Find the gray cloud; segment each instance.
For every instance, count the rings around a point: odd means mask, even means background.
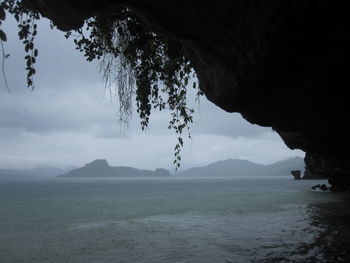
[[[0,120],[0,127],[16,128],[37,133],[46,133],[58,131],[75,130],[89,129],[97,125],[106,126],[115,121],[108,106],[97,101],[95,101],[91,94],[85,93],[84,95],[74,94],[74,91],[69,92],[71,95],[59,93],[55,93],[44,91],[40,91],[40,97],[36,94],[30,94],[26,95],[20,94],[12,95],[12,94],[0,96],[1,105]]]
[[[62,32],[49,30],[48,22],[40,22],[37,43],[39,54],[35,79],[36,89],[32,92],[25,88],[25,65],[23,48],[17,38],[17,29],[12,21],[5,28],[9,40],[6,44],[6,51],[12,55],[6,60],[6,71],[11,93],[7,93],[6,89],[0,87],[0,167],[9,167],[21,165],[27,167],[35,166],[39,164],[63,166],[81,165],[96,158],[107,158],[112,165],[129,165],[141,168],[171,167],[176,136],[167,128],[170,117],[169,112],[152,112],[149,130],[141,132],[138,116],[135,113],[128,130],[118,125],[118,107],[117,102],[104,93],[97,63],[88,63],[69,40],[64,39]],[[196,112],[191,130],[193,141],[187,141],[183,153],[184,167],[205,164],[219,159],[236,158],[243,158],[267,163],[296,155],[302,155],[301,151],[290,151],[276,134],[272,133],[271,129],[249,124],[238,114],[230,114],[218,108],[203,97],[199,109],[194,100],[194,92],[190,90],[190,99]]]
[[[37,64],[36,89],[33,94],[25,88],[24,54],[22,45],[17,39],[15,24],[10,22],[9,28],[13,29],[8,32],[9,41],[7,49],[11,56],[7,63],[7,73],[10,85],[15,95],[22,94],[19,98],[7,96],[2,105],[3,109],[0,114],[1,126],[18,127],[30,131],[39,133],[60,130],[89,128],[93,125],[100,125],[107,126],[111,129],[100,132],[99,136],[112,138],[120,135],[120,129],[116,127],[116,117],[110,116],[118,110],[116,106],[110,107],[102,114],[100,106],[94,99],[101,96],[101,78],[98,73],[98,67],[96,63],[88,63],[74,47],[70,40],[65,39],[62,32],[50,30],[48,23],[44,21],[39,24],[39,34],[36,42],[40,52]],[[226,113],[208,101],[203,97],[199,106],[194,102],[192,104],[196,111],[194,118],[195,123],[190,131],[194,134],[220,134],[235,137],[241,136],[252,137],[263,134],[267,129],[242,121],[240,115]],[[159,113],[153,112],[150,126],[153,132],[160,133],[166,133],[167,122],[171,119],[168,112]],[[133,115],[131,129],[139,129],[137,113]],[[190,89],[190,100],[194,101],[194,92]],[[17,105],[14,109],[13,105]]]
[[[39,50],[39,55],[35,66],[37,73],[35,80],[36,88],[39,89],[43,88],[48,89],[58,89],[63,91],[70,88],[67,84],[74,82],[93,84],[101,86],[99,75],[99,70],[98,63],[91,63],[86,61],[81,53],[76,50],[72,39],[65,40],[64,33],[56,29],[50,30],[48,20],[44,19],[38,22],[38,34],[35,41],[35,45]],[[15,22],[10,15],[4,25],[8,41],[4,43],[6,53],[10,53],[10,57],[6,61],[5,67],[10,88],[13,92],[18,93],[27,92],[22,88],[26,86],[25,79],[26,76],[24,55],[25,57],[24,47],[17,35],[17,27]]]

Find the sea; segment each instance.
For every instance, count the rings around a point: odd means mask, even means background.
[[[57,263],[147,263],[181,263],[185,262],[202,263],[289,262],[350,262],[350,218],[349,195],[345,193],[334,193],[311,190],[312,185],[328,183],[322,180],[293,180],[290,176],[256,177],[245,176],[225,178],[216,177],[210,178],[94,178],[0,179],[0,263],[24,262]]]

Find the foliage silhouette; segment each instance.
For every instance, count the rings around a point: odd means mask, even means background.
[[[124,124],[128,124],[132,114],[133,99],[136,98],[137,112],[141,120],[142,131],[147,128],[152,109],[165,110],[171,110],[168,128],[174,130],[178,137],[178,141],[174,149],[174,165],[177,170],[180,166],[181,158],[180,153],[183,146],[182,133],[186,130],[190,139],[189,125],[193,122],[193,109],[187,106],[187,88],[190,82],[195,76],[192,66],[184,48],[180,42],[158,34],[148,29],[126,6],[117,9],[110,15],[96,16],[86,20],[82,28],[66,32],[66,38],[73,39],[77,50],[82,52],[87,61],[99,60],[106,90],[116,88],[120,104],[120,121]],[[37,26],[36,21],[40,19],[40,14],[26,8],[17,0],[4,0],[0,6],[0,22],[6,18],[5,10],[14,16],[18,24],[18,35],[24,46],[27,75],[27,84],[28,88],[34,89],[34,83],[33,78],[36,73],[35,66],[38,51],[35,47],[34,41],[37,34]],[[0,39],[2,47],[7,38],[5,33],[0,27]],[[193,86],[197,91],[197,98],[202,94],[197,84],[193,82]],[[3,64],[7,57],[3,49]],[[3,74],[6,79],[3,65]]]

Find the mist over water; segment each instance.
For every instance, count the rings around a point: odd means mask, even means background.
[[[58,178],[48,180],[24,181],[0,180],[0,262],[179,262],[347,262],[350,253],[346,251],[348,241],[350,210],[344,199],[346,195],[311,191],[309,187],[321,181],[307,180],[292,181],[289,177],[275,177],[223,178],[138,178],[128,179],[122,178],[100,179]]]

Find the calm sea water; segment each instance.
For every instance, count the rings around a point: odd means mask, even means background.
[[[295,181],[287,177],[249,177],[245,178],[207,179],[203,178],[109,179],[85,179],[57,178],[49,180],[23,181],[0,180],[0,262],[60,262],[64,263],[97,262],[211,262],[216,263],[243,262],[349,262],[350,210],[348,197],[343,194],[316,192],[309,190],[311,186],[324,181]]]

